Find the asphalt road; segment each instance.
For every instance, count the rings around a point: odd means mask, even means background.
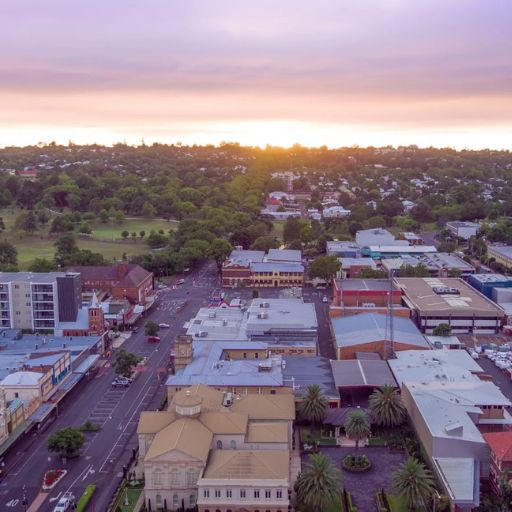
[[[140,328],[122,345],[125,349],[136,354],[148,357],[147,364],[128,389],[111,389],[114,372],[109,364],[88,382],[80,382],[60,406],[60,414],[43,432],[28,436],[12,448],[4,458],[6,476],[0,485],[0,511],[25,511],[22,501],[24,494],[29,504],[39,495],[44,473],[49,469],[64,468],[69,473],[46,498],[38,511],[51,512],[62,493],[70,491],[78,500],[88,484],[96,484],[97,488],[90,510],[105,511],[113,493],[123,476],[123,466],[127,464],[137,443],[136,428],[141,410],[157,409],[161,399],[165,394],[166,367],[175,336],[179,333],[184,323],[201,307],[207,305],[209,293],[216,285],[216,265],[207,265],[188,276],[184,285],[178,289],[164,289],[159,291],[157,303],[144,319],[139,320]],[[46,447],[47,438],[56,430],[69,426],[79,427],[88,420],[102,426],[99,433],[86,433],[86,442],[79,457],[63,464],[60,458],[49,453]],[[161,343],[148,345],[142,326],[147,319],[168,323],[172,327],[160,330]]]

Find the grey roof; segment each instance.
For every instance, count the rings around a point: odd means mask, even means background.
[[[356,233],[356,242],[361,246],[365,246],[388,243],[395,243],[395,236],[387,230],[380,228],[372,228],[374,229],[361,230]],[[401,241],[406,245],[408,245],[408,241]]]
[[[479,504],[480,487],[480,461],[472,458],[458,457],[434,457],[433,460],[437,474],[439,475],[450,498],[453,502],[461,506],[465,505],[476,506]]]
[[[329,358],[317,356],[313,357],[293,356],[283,356],[284,365],[283,368],[283,376],[286,386],[290,386],[294,385],[294,395],[301,397],[306,395],[308,386],[314,384],[319,385],[322,390],[323,394],[329,398],[339,399],[339,393],[335,385]]]
[[[283,262],[289,262],[300,263],[302,260],[302,255],[300,250],[278,249],[269,249],[268,253],[266,257],[266,261]]]
[[[512,245],[491,245],[489,246],[488,247],[488,251],[494,252],[506,258],[512,258]]]
[[[80,352],[91,349],[101,341],[101,336],[72,336],[74,337],[47,335],[49,336],[24,335],[21,339],[14,340],[12,339],[0,338],[0,346],[1,354],[17,354],[36,353],[36,350],[47,351],[50,349],[67,349],[74,353]]]
[[[364,291],[371,290],[388,291],[390,287],[390,283],[388,279],[356,279],[353,278],[349,279],[336,279],[336,285],[338,289],[349,291],[356,291],[360,290]],[[396,288],[394,285],[393,287],[395,290]]]
[[[480,226],[479,224],[471,222],[465,221],[450,221],[446,223],[446,225],[455,228],[461,228],[466,227],[479,228]]]
[[[471,277],[471,281],[477,281],[482,284],[494,283],[495,284],[508,282],[512,281],[511,277],[500,274],[493,273],[491,274],[476,274]]]
[[[354,258],[346,257],[338,258],[342,266],[342,269],[349,268],[352,266],[365,266],[370,267],[375,269],[376,265],[375,261],[371,258],[364,257]]]
[[[350,413],[354,411],[361,411],[368,412],[366,409],[358,407],[342,407],[340,408],[328,408],[323,422],[325,424],[337,426],[343,426],[348,415]]]
[[[301,264],[293,263],[266,261],[268,262],[259,262],[251,264],[251,270],[254,272],[270,272],[274,270],[282,272],[297,272],[301,273],[304,272],[304,266]]]
[[[21,282],[22,281],[46,284],[50,284],[55,282],[57,277],[65,277],[67,273],[63,272],[35,273],[30,272],[0,272],[0,283],[5,283],[15,281]]]
[[[167,386],[189,386],[197,384],[203,384],[211,386],[270,386],[279,387],[283,386],[282,363],[282,356],[274,356],[268,360],[254,359],[233,360],[227,361],[222,359],[223,350],[230,348],[230,342],[193,341],[194,360],[184,368],[179,370],[167,379]],[[259,371],[259,365],[269,360],[272,364],[270,371]],[[247,349],[250,350],[253,342],[247,341]]]
[[[229,258],[230,261],[235,262],[246,264],[253,262],[262,262],[265,255],[265,251],[241,250],[233,250]]]
[[[71,330],[75,329],[78,330],[88,330],[89,324],[88,309],[83,308],[78,310],[76,320],[74,321],[68,321],[64,322],[64,321],[58,323],[55,329],[56,331]]]
[[[362,360],[355,359],[351,360],[330,360],[333,373],[335,384],[337,388],[344,387],[379,387],[385,385],[396,386],[396,382],[386,361],[382,360]]]
[[[386,340],[390,339],[389,322],[385,315],[370,313],[361,314],[346,317],[332,318],[331,320],[338,348],[370,343],[376,341]],[[399,343],[414,345],[425,348],[429,348],[428,342],[409,318],[398,317],[394,317],[393,322],[393,341]]]
[[[397,381],[400,385],[404,382],[413,381],[444,381],[445,383],[462,379],[467,380],[473,374],[483,373],[482,369],[466,350],[448,349],[438,349],[434,350],[412,350],[400,351],[396,353],[396,358],[388,361],[390,367]]]

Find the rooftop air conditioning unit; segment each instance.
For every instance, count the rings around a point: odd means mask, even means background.
[[[229,392],[226,392],[223,398],[223,406],[228,407],[232,405],[233,401],[233,393]]]
[[[209,318],[214,318],[216,317],[216,313],[215,311],[211,311],[210,313],[209,311]]]
[[[208,333],[207,331],[199,331],[195,333],[195,337],[200,337],[202,338],[207,337]]]
[[[263,302],[262,304],[264,305],[261,307],[265,308],[269,308],[270,307],[270,303],[268,302]]]
[[[266,319],[268,318],[268,314],[266,313],[260,313],[256,316],[260,319]]]

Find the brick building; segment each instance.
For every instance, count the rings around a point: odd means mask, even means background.
[[[484,433],[483,436],[490,450],[490,467],[489,476],[491,485],[494,491],[498,491],[499,487],[499,479],[505,472],[509,472],[509,478],[511,478],[512,472],[512,431],[505,431],[503,432],[492,432]]]
[[[82,282],[82,291],[102,291],[108,293],[115,299],[127,299],[133,304],[145,305],[150,301],[154,294],[153,281],[153,273],[147,271],[138,265],[134,264],[123,264],[125,263],[111,266],[76,266],[71,269],[75,272],[80,273]]]

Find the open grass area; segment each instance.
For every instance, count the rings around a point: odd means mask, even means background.
[[[151,230],[157,231],[162,229],[166,235],[170,229],[176,229],[179,221],[167,221],[163,219],[152,219],[130,218],[121,223],[115,221],[106,223],[96,222],[89,223],[93,231],[92,235],[93,239],[110,241],[115,240],[122,240],[121,233],[126,230],[130,233],[136,232],[138,239],[140,231],[144,230],[147,236]]]
[[[89,224],[94,232],[90,235],[82,235],[74,233],[78,246],[82,249],[87,249],[102,254],[107,261],[121,260],[124,253],[128,257],[149,252],[150,250],[144,240],[139,237],[140,231],[144,230],[147,236],[151,230],[157,231],[161,229],[167,234],[170,229],[177,228],[178,221],[168,221],[161,219],[128,218],[122,223],[113,222],[103,223],[96,221]],[[56,234],[52,235],[48,234],[49,226],[41,227],[32,235],[27,234],[15,228],[15,219],[23,211],[17,208],[0,209],[0,216],[3,220],[6,228],[2,234],[2,238],[12,243],[18,251],[18,262],[20,270],[26,270],[35,258],[41,258],[52,259],[55,252],[54,244],[58,237]],[[120,234],[125,231],[138,233],[135,239],[129,236],[125,241]]]

